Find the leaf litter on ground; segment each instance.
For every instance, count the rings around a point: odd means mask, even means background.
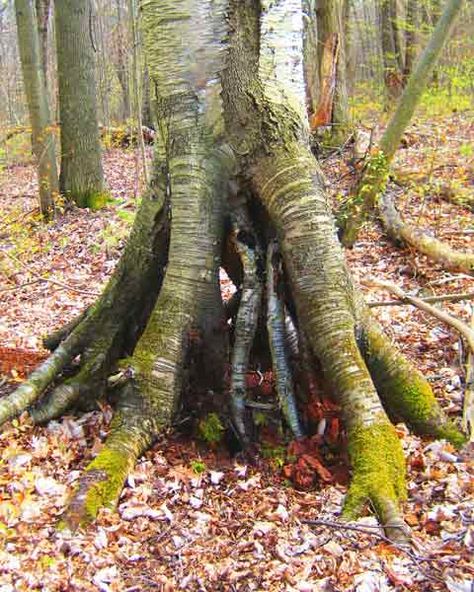
[[[13,422],[0,433],[0,592],[40,589],[49,591],[228,590],[346,591],[369,592],[395,590],[471,592],[474,578],[474,478],[471,451],[455,451],[449,444],[420,439],[398,425],[407,460],[409,497],[403,509],[414,536],[410,551],[387,544],[375,519],[370,513],[355,523],[357,530],[346,529],[339,519],[346,488],[336,480],[326,485],[321,478],[310,492],[291,487],[274,459],[258,459],[252,464],[172,434],[163,437],[139,462],[128,479],[116,511],[103,510],[93,526],[73,534],[55,529],[80,472],[96,453],[107,432],[110,409],[77,417],[68,416],[43,428],[31,426],[26,417]],[[132,152],[112,149],[105,155],[105,169],[114,202],[101,212],[72,209],[45,227],[36,217],[36,184],[32,165],[11,167],[0,181],[2,251],[16,255],[24,267],[2,257],[0,338],[3,346],[41,352],[41,336],[74,317],[96,297],[118,261],[131,218],[119,215],[120,208],[133,212],[136,183]],[[462,404],[463,374],[459,336],[417,310],[403,306],[373,309],[377,316],[397,344],[430,379],[447,412],[458,417]],[[376,224],[371,222],[347,258],[356,281],[370,274],[399,284],[403,289],[420,295],[472,291],[472,279],[461,274],[450,274],[409,249],[397,249],[387,241]],[[419,123],[412,128],[412,143],[398,153],[395,167],[423,174],[428,158],[432,176],[459,173],[461,183],[473,186],[472,173],[458,164],[454,153],[474,135],[472,124],[459,125],[460,113],[443,123],[447,132],[435,136]],[[467,210],[420,192],[413,187],[393,188],[406,218],[425,226],[457,248],[472,248],[472,234],[459,232],[472,227],[472,214]],[[336,193],[346,193],[353,179],[349,159],[330,157],[325,162],[325,172]],[[469,302],[443,304],[449,312],[467,321],[471,311]],[[369,301],[388,298],[382,291],[364,288]],[[47,281],[48,276],[92,295],[80,294]],[[223,288],[228,297],[234,287],[223,277]],[[6,393],[16,376],[7,375]]]

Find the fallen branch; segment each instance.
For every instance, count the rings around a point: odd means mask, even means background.
[[[466,365],[466,384],[464,396],[462,425],[464,430],[469,434],[470,442],[474,442],[474,351],[472,347],[468,353]],[[474,333],[474,308],[473,311],[470,325],[472,333]]]
[[[344,522],[327,520],[325,519],[306,519],[301,521],[304,524],[311,526],[323,526],[335,529],[353,531],[371,535],[381,539],[392,545],[397,546],[392,540],[387,537],[380,531],[388,527],[403,528],[399,525],[393,525],[389,524],[383,525],[356,525]]]
[[[392,283],[379,280],[364,280],[362,283],[367,286],[375,286],[389,291],[399,298],[426,312],[441,321],[457,330],[465,339],[471,351],[474,351],[474,331],[467,324],[460,320],[419,298],[408,294],[396,285]]]
[[[392,525],[378,526],[365,525],[363,526],[336,521],[321,519],[314,519],[310,520],[302,520],[301,522],[310,526],[318,526],[345,531],[350,531],[359,532],[376,538],[389,544],[404,553],[407,557],[411,559],[421,572],[430,580],[444,583],[444,579],[437,576],[437,575],[426,572],[420,565],[423,561],[436,564],[439,560],[432,558],[419,556],[407,547],[407,545],[396,543],[380,532],[380,528],[384,528]]]
[[[437,296],[432,296],[428,297],[420,298],[423,302],[430,303],[451,302],[453,303],[465,300],[470,300],[474,299],[474,292],[469,292],[465,293],[448,294]],[[368,305],[370,308],[386,306],[396,306],[411,305],[410,301],[406,299],[398,299],[396,300],[392,300],[373,302],[369,302]]]
[[[446,270],[461,271],[472,275],[474,272],[474,254],[469,252],[462,252],[454,250],[448,245],[416,227],[405,222],[397,210],[392,198],[386,193],[380,197],[379,210],[381,220],[386,231],[392,240],[399,241],[412,247],[429,258],[442,264]]]

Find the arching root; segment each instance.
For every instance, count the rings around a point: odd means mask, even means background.
[[[456,446],[461,446],[465,441],[465,437],[445,416],[436,399],[429,383],[424,377],[391,342],[375,320],[370,318],[370,314],[366,313],[362,334],[359,343],[372,377],[385,408],[395,421],[403,421],[419,435],[428,435],[448,440]]]
[[[25,382],[7,397],[0,402],[0,425],[10,420],[19,415],[38,400],[46,389],[63,369],[81,350],[85,337],[84,332],[79,326],[62,344],[58,346],[54,352],[33,372]]]
[[[38,421],[44,421],[61,413],[80,396],[83,380],[105,374],[125,349],[135,342],[143,322],[142,318],[152,306],[162,281],[167,258],[168,228],[169,224],[163,187],[161,197],[151,191],[144,197],[123,256],[99,300],[84,313],[54,334],[48,342],[53,351],[46,361],[37,368],[19,388],[0,402],[0,425],[25,411],[39,400],[69,362],[79,354],[84,358],[82,375],[80,369],[76,379],[68,379],[65,388],[61,388],[47,400],[43,411],[38,408],[37,415]],[[155,192],[159,189],[160,179],[157,178]]]
[[[243,271],[243,282],[238,310],[235,323],[234,340],[231,363],[232,367],[231,386],[230,390],[232,414],[236,430],[244,445],[249,444],[249,436],[246,424],[246,409],[245,405],[246,381],[250,352],[253,343],[262,302],[262,284],[258,275],[257,264],[258,254],[255,249],[240,241],[236,235],[236,247],[241,259]]]

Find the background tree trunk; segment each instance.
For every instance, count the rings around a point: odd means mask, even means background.
[[[346,63],[344,18],[347,14],[345,7],[345,0],[319,0],[317,14],[318,34],[319,91],[319,102],[318,109],[311,122],[313,129],[321,125],[325,126],[329,125],[333,143],[339,143],[346,135],[349,122],[347,89],[346,82]]]
[[[43,70],[44,80],[47,88],[48,83],[48,69],[49,63],[48,59],[49,51],[49,27],[51,8],[51,0],[35,0],[36,4],[36,9],[41,58],[41,62]]]
[[[394,0],[378,0],[379,17],[383,60],[384,77],[385,87],[390,101],[400,96],[402,88],[402,71],[400,65],[398,30],[395,29],[393,16],[395,11],[394,8]]]
[[[154,129],[154,125],[152,110],[151,99],[150,78],[148,68],[145,61],[145,63],[143,70],[142,97],[141,112],[141,116],[143,125],[151,129]]]
[[[417,0],[407,0],[407,5],[405,23],[405,56],[404,69],[403,73],[405,81],[407,81],[412,72],[417,52],[417,34],[418,22],[419,4]]]
[[[125,25],[123,15],[123,11],[122,0],[116,0],[117,22],[116,33],[115,37],[116,41],[116,54],[117,52],[116,69],[117,77],[120,84],[122,95],[122,99],[121,120],[125,121],[130,118],[131,114],[130,80],[129,69],[126,56],[130,48],[125,31]]]
[[[54,132],[50,116],[38,35],[38,24],[34,2],[30,0],[16,0],[15,5],[19,46],[25,91],[28,105],[32,130],[32,144],[37,163],[38,169],[40,208],[42,215],[47,219],[53,215],[54,207],[54,198],[58,193],[58,184]]]
[[[73,200],[78,206],[96,208],[104,205],[106,198],[101,160],[101,151],[96,100],[95,63],[91,22],[91,3],[87,0],[61,0],[55,4],[60,116],[61,134],[61,159],[60,190],[69,199]]]
[[[314,114],[317,110],[319,93],[320,89],[319,82],[318,32],[316,4],[316,0],[304,0],[303,4],[303,8],[305,16],[303,39],[303,48],[304,70],[306,88],[307,106],[310,113]]]

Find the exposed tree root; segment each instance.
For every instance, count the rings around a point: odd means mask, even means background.
[[[350,458],[353,471],[353,476],[344,507],[344,516],[348,519],[354,519],[359,516],[365,504],[369,501],[374,507],[381,523],[384,524],[385,534],[392,540],[398,543],[406,543],[410,536],[410,531],[400,512],[399,501],[405,499],[406,493],[404,458],[395,430],[385,417],[382,416],[369,425],[354,426],[350,431],[349,450]]]
[[[108,367],[103,369],[104,375],[127,345],[125,341],[135,335],[135,340],[141,328],[142,315],[146,315],[160,285],[167,256],[166,244],[168,240],[167,211],[164,198],[158,200],[155,194],[151,193],[143,201],[142,206],[138,214],[123,256],[117,268],[98,302],[70,324],[58,331],[50,344],[54,351],[49,358],[34,371],[22,385],[0,403],[0,424],[20,414],[40,399],[45,391],[54,381],[68,363],[79,354],[93,350],[105,355],[107,348],[102,340],[103,333],[109,337],[120,335],[120,348],[117,343],[115,360],[107,357]],[[71,388],[60,390],[46,405],[44,413],[38,411],[37,416],[40,421],[45,421],[50,414],[54,415],[75,400],[80,393],[79,385],[72,386],[75,381],[71,380]]]
[[[453,424],[447,419],[436,401],[430,384],[424,377],[391,342],[375,320],[366,314],[363,323],[363,327],[359,341],[364,357],[384,406],[391,418],[395,421],[403,421],[419,435],[429,435],[446,439],[458,447],[464,443],[465,438]]]
[[[123,390],[121,400],[115,413],[107,440],[98,455],[86,468],[81,478],[74,494],[62,519],[63,525],[73,529],[91,522],[96,516],[99,510],[104,507],[114,507],[121,492],[127,476],[132,469],[140,455],[150,447],[156,428],[152,419],[153,415],[147,407],[147,403],[140,395],[132,380]]]
[[[44,391],[55,379],[59,373],[63,370],[64,366],[72,360],[79,352],[83,345],[84,336],[81,330],[77,330],[68,338],[30,375],[26,381],[11,394],[0,402],[0,425],[9,420],[19,415],[40,398]]]
[[[456,251],[441,241],[410,225],[403,221],[395,206],[391,197],[386,192],[381,198],[379,206],[379,211],[384,227],[392,240],[399,241],[412,247],[432,260],[437,261],[447,270],[460,271],[474,275],[474,254]]]
[[[243,281],[238,312],[236,317],[234,333],[234,343],[232,355],[232,371],[230,392],[231,396],[231,403],[235,427],[244,445],[249,443],[248,427],[246,425],[245,398],[246,392],[246,375],[249,361],[250,351],[252,347],[262,303],[262,284],[258,272],[257,263],[258,253],[255,249],[238,239],[240,229],[236,228],[235,233],[236,248],[240,256],[243,270]]]
[[[277,395],[283,415],[293,434],[297,438],[302,438],[304,434],[299,417],[295,398],[292,374],[288,359],[284,309],[281,297],[277,294],[276,279],[278,273],[274,265],[275,245],[272,241],[267,250],[266,282],[267,290],[267,329],[269,337],[271,355]]]
[[[386,534],[406,537],[406,529],[400,531],[399,504],[403,496],[405,465],[400,442],[391,428],[355,339],[355,320],[352,314],[348,294],[351,290],[349,278],[345,275],[342,251],[336,240],[335,229],[325,196],[322,192],[319,170],[312,156],[298,145],[290,151],[274,149],[274,155],[263,159],[255,169],[255,185],[276,226],[296,306],[299,321],[331,387],[341,405],[348,436],[354,486],[347,499],[347,513],[354,515],[363,502],[371,501],[383,522],[396,523],[396,528]],[[388,430],[385,436],[387,446],[380,446],[379,438],[384,431],[382,427]]]

